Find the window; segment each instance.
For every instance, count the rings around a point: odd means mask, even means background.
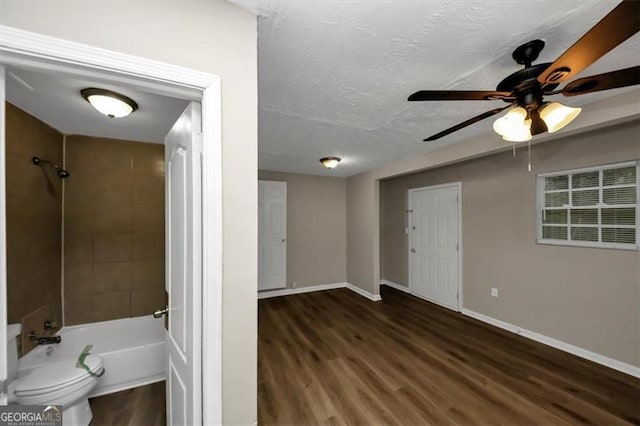
[[[626,249],[638,249],[639,171],[639,162],[631,162],[583,169],[538,175],[537,180],[537,215],[538,243]]]

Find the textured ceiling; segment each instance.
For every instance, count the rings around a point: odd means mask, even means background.
[[[49,73],[41,73],[22,69],[10,68],[7,73],[6,81],[7,91],[7,100],[65,134],[77,134],[154,143],[163,143],[164,137],[185,108],[188,101],[138,91],[122,85],[107,84],[93,80],[85,80]],[[97,87],[112,90],[130,97],[138,103],[139,109],[128,117],[117,119],[111,119],[99,113],[80,96],[80,90],[88,87]]]
[[[493,120],[489,119],[430,144],[421,142],[423,138],[487,110],[504,105],[501,101],[408,103],[406,97],[418,89],[459,89],[493,90],[500,80],[521,67],[511,59],[511,51],[520,44],[540,37],[547,43],[537,62],[551,62],[612,9],[618,2],[541,0],[535,1],[313,1],[235,0],[242,6],[260,13],[258,29],[259,64],[259,164],[261,169],[303,173],[349,176],[394,161],[490,132]],[[640,40],[637,34],[582,73],[581,77],[639,64]],[[570,98],[555,97],[568,105],[581,106],[617,94],[624,88],[603,93]],[[322,168],[317,159],[336,154],[344,159],[340,166],[330,171]]]

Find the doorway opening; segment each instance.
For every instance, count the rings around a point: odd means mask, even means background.
[[[15,369],[8,344],[18,327],[6,327],[20,317],[22,352],[31,344],[44,348],[46,357],[80,355],[67,343],[66,347],[74,354],[65,354],[65,342],[80,340],[91,377],[104,387],[96,395],[167,378],[167,423],[221,423],[221,357],[220,315],[221,270],[220,87],[216,76],[1,26],[0,67],[0,181],[0,201],[0,231],[9,238],[0,242],[0,380],[8,382],[10,370]],[[32,84],[40,74],[76,81],[90,81],[103,86],[159,98],[173,99],[175,126],[168,126],[165,147],[126,137],[133,130],[121,128],[122,134],[102,136],[79,130],[55,129],[54,121],[71,112],[53,102],[46,118],[27,110],[28,98],[63,87]],[[80,331],[87,322],[112,336],[136,341],[142,363],[128,362],[118,355],[115,362],[100,362],[93,367],[96,350]],[[7,305],[7,301],[21,300],[28,280],[39,285],[43,275],[50,277],[42,302]],[[161,322],[149,316],[155,308],[164,308],[164,289],[168,290],[169,330],[165,333]],[[35,216],[44,229],[42,248],[30,253],[37,235],[26,235]],[[127,385],[116,381],[117,371],[132,372],[132,367],[141,376]],[[41,367],[16,360],[23,376]],[[28,207],[29,191],[40,194],[38,207]],[[35,275],[19,264],[26,260],[37,266]],[[62,344],[43,340],[51,334],[62,337]],[[26,164],[22,160],[30,156],[48,160]],[[96,330],[92,337],[102,343],[107,340]],[[127,329],[127,334],[108,329],[107,325]],[[15,287],[20,272],[29,279]],[[35,257],[19,259],[20,249]],[[167,265],[166,286],[163,277],[165,256]],[[5,404],[11,397],[5,392],[0,397]],[[58,166],[57,175],[44,165]],[[78,96],[83,107],[91,107]],[[24,93],[16,96],[18,86]]]

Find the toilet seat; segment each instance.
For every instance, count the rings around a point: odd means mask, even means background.
[[[19,381],[15,386],[14,393],[17,398],[31,398],[40,395],[58,393],[66,388],[70,388],[77,384],[81,387],[85,387],[80,383],[89,379],[95,379],[94,375],[100,375],[103,370],[103,361],[101,357],[94,355],[88,355],[84,361],[89,368],[92,374],[82,367],[76,367],[77,358],[66,358],[37,368]]]

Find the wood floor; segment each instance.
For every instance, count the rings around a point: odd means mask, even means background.
[[[164,381],[94,398],[89,400],[93,415],[91,426],[113,426],[117,425],[140,426],[166,426],[165,393],[165,382]]]
[[[383,286],[381,302],[372,302],[346,289],[341,289],[259,300],[259,327],[258,410],[259,424],[311,424],[422,425],[475,424],[534,425],[588,424],[601,425],[640,424],[640,380],[515,335]]]

